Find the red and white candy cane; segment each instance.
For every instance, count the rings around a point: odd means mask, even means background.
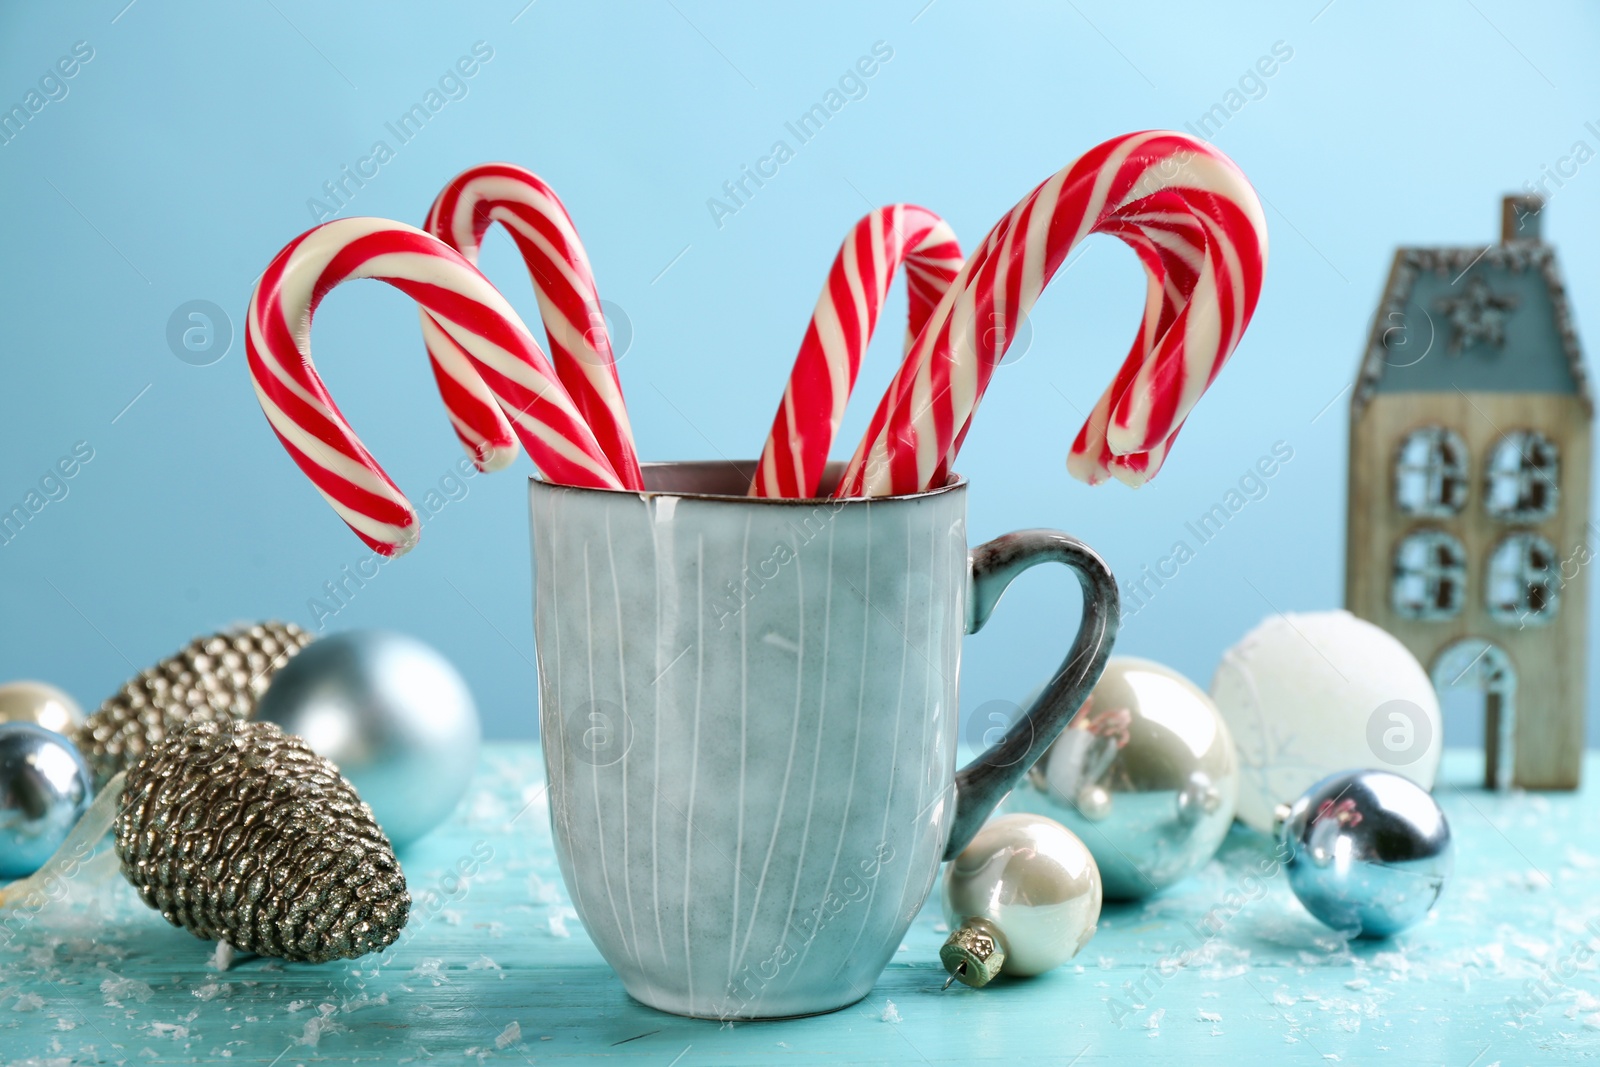
[[[811,497],[817,494],[829,454],[896,269],[905,266],[908,297],[907,353],[963,264],[955,233],[938,215],[915,205],[897,204],[873,210],[855,224],[838,252],[817,303],[760,460],[749,495],[756,497]]]
[[[475,264],[490,223],[502,222],[515,242],[530,272],[549,344],[551,361],[559,378],[589,424],[611,464],[628,489],[643,489],[639,463],[616,369],[614,355],[589,261],[567,210],[552,189],[534,173],[512,164],[494,163],[473,167],[458,175],[438,194],[424,227]],[[475,456],[485,456],[491,464],[500,460],[500,451],[509,447],[506,463],[516,449],[508,428],[463,360],[447,345],[436,348],[430,335],[427,341],[437,381],[446,396],[471,397],[476,403],[450,404],[461,440]]]
[[[1260,203],[1237,165],[1211,146],[1186,134],[1151,130],[1115,138],[1091,150],[1037,187],[994,227],[940,302],[874,417],[835,495],[874,496],[923,491],[945,478],[995,368],[1009,346],[1016,329],[1074,247],[1091,232],[1112,232],[1135,247],[1152,277],[1144,321],[1127,359],[1072,447],[1068,470],[1091,484],[1110,476],[1136,486],[1156,474],[1185,418],[1238,344],[1259,299],[1268,248]]]
[[[414,508],[360,441],[339,410],[311,361],[311,319],[322,298],[341,281],[372,277],[395,286],[427,309],[433,332],[429,343],[448,343],[470,364],[543,474],[554,481],[597,488],[622,488],[621,482],[523,321],[493,285],[455,250],[422,230],[390,220],[357,217],[325,223],[294,239],[271,261],[256,287],[248,311],[246,350],[252,381],[265,414],[289,454],[362,541],[385,556],[400,555],[415,545],[421,523]]]

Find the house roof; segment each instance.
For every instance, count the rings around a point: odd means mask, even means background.
[[[1411,392],[1497,392],[1577,395],[1592,415],[1593,405],[1581,350],[1554,250],[1539,240],[1514,240],[1491,246],[1398,249],[1374,319],[1352,398],[1352,419],[1357,418],[1376,394]]]

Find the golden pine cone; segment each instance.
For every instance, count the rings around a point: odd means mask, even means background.
[[[392,944],[408,920],[410,901],[403,873],[389,842],[366,806],[332,763],[270,722],[204,722],[179,730],[128,770],[115,827],[115,845],[124,873],[149,906],[202,939],[225,941],[241,951],[312,963],[360,956]]]
[[[118,694],[107,700],[74,732],[73,739],[95,774],[97,788],[155,747],[167,734],[188,723],[249,719],[274,673],[314,638],[293,623],[268,622],[195,638],[187,647],[125,684]]]

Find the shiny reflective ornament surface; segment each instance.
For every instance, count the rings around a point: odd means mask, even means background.
[[[1092,854],[1076,836],[1056,822],[1038,815],[1015,813],[991,819],[945,871],[942,900],[945,918],[952,931],[940,955],[952,978],[980,988],[999,974],[1030,976],[1041,974],[1072,958],[1094,934],[1102,906],[1102,882]]]
[[[1208,695],[1181,674],[1153,661],[1130,657],[1112,657],[1087,703],[1005,802],[1006,810],[1035,812],[1055,819],[1079,836],[1096,859],[1107,900],[1141,899],[1192,873],[1213,858],[1234,818],[1239,779],[1237,759],[1229,730]]]
[[[1290,886],[1309,912],[1327,925],[1352,936],[1385,937],[1401,931],[1422,920],[1434,906],[1453,867],[1451,835],[1445,815],[1429,793],[1407,778],[1385,771],[1365,770],[1335,774],[1317,783],[1292,805],[1282,810],[1281,838]]]
[[[154,748],[171,732],[186,724],[210,721],[238,721],[248,718],[276,671],[313,640],[311,635],[292,623],[268,622],[232,628],[192,640],[186,647],[131,680],[90,716],[72,736],[94,771],[99,786]]]
[[[0,881],[29,876],[50,858],[93,799],[93,784],[90,769],[75,747],[63,736],[32,723],[14,722],[0,724]]]
[[[353,631],[322,638],[302,652],[278,673],[259,703],[256,716],[304,739],[314,752],[332,761],[369,806],[391,841],[398,847],[421,837],[448,818],[476,771],[481,729],[473,698],[463,678],[442,654],[413,637],[382,631]]]
[[[71,696],[59,689],[46,683],[32,680],[20,680],[0,685],[0,723],[15,722],[28,722],[67,736],[84,721],[85,713]]]

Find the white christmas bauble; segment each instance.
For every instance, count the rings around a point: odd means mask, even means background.
[[[1379,627],[1341,610],[1269,617],[1224,654],[1212,682],[1211,695],[1233,735],[1239,762],[1238,819],[1260,832],[1272,833],[1276,806],[1292,802],[1314,784],[1335,772],[1372,768],[1398,773],[1431,790],[1442,754],[1442,725],[1437,695],[1424,668],[1401,642]]]
[[[984,986],[998,971],[1021,978],[1043,974],[1074,956],[1095,933],[1102,905],[1102,886],[1095,858],[1080,839],[1057,822],[1036,814],[1018,813],[993,817],[946,869],[942,894],[944,914],[952,933],[940,955],[951,974],[969,985]]]

